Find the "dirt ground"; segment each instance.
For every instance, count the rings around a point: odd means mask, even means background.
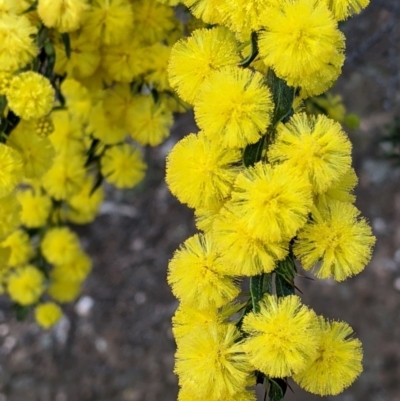
[[[165,156],[174,143],[185,134],[195,129],[191,117],[187,115],[177,119],[172,137],[163,145],[155,149],[146,149],[149,170],[145,181],[136,190],[123,192],[110,191],[99,218],[92,225],[77,228],[83,244],[93,258],[94,270],[84,286],[83,293],[76,305],[68,308],[64,319],[53,331],[43,332],[30,320],[22,323],[15,321],[9,303],[0,298],[0,401],[176,401],[177,385],[173,370],[174,343],[171,332],[170,319],[177,305],[165,281],[168,260],[178,245],[194,232],[192,212],[172,197],[163,181]],[[357,191],[357,205],[370,221],[378,239],[372,261],[362,274],[341,284],[328,281],[312,281],[297,278],[297,285],[303,292],[303,301],[330,318],[345,320],[353,327],[364,346],[364,372],[356,383],[341,395],[326,398],[339,401],[400,401],[400,169],[396,169],[382,157],[382,147],[379,143],[385,124],[400,114],[400,8],[398,0],[372,0],[370,7],[364,13],[341,26],[347,37],[348,59],[335,92],[342,94],[349,111],[359,114],[363,120],[360,129],[349,132],[354,148],[354,162],[360,181]],[[292,383],[293,392],[287,395],[287,401],[311,401],[321,399],[305,393]]]

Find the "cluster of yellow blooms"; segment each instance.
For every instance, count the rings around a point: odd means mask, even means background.
[[[94,219],[104,196],[102,185],[104,180],[118,188],[133,188],[143,177],[147,166],[136,144],[156,146],[167,137],[173,121],[173,112],[182,111],[182,103],[170,88],[166,70],[172,44],[183,35],[183,27],[170,5],[154,0],[0,0],[0,263],[1,291],[8,293],[21,317],[34,308],[36,321],[47,329],[60,319],[62,312],[58,304],[73,301],[79,294],[82,282],[91,270],[91,260],[81,248],[78,236],[65,225],[69,222],[85,225]]]
[[[354,205],[353,190],[358,180],[351,165],[351,144],[340,123],[320,113],[307,114],[304,102],[310,97],[324,93],[339,76],[344,59],[345,38],[338,28],[338,22],[358,12],[368,4],[367,0],[183,0],[194,15],[211,26],[193,31],[190,37],[180,40],[172,47],[169,69],[170,83],[184,101],[192,105],[200,132],[187,135],[173,148],[167,159],[166,180],[172,193],[183,203],[194,209],[199,233],[188,239],[175,253],[169,264],[168,281],[180,305],[173,319],[173,330],[177,345],[175,371],[180,379],[179,401],[251,401],[256,399],[253,385],[263,383],[271,401],[283,400],[289,376],[308,392],[321,395],[336,395],[350,385],[362,371],[362,344],[353,337],[353,329],[346,323],[325,319],[303,304],[295,292],[296,260],[306,270],[312,270],[318,278],[342,281],[361,272],[370,259],[375,239],[368,224]],[[322,108],[334,103],[329,96],[314,102]],[[337,120],[343,118],[344,110],[330,107]],[[249,281],[250,294],[242,293]]]

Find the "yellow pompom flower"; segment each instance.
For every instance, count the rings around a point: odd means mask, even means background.
[[[61,303],[68,303],[74,301],[78,296],[81,290],[81,283],[77,281],[65,280],[54,279],[51,274],[51,282],[47,292],[53,299]]]
[[[0,247],[9,247],[11,252],[8,264],[9,267],[15,267],[27,264],[32,256],[34,255],[34,250],[32,244],[31,244],[29,235],[23,230],[20,229],[15,231],[10,235],[1,243]]]
[[[101,173],[103,174],[107,181],[119,188],[131,188],[140,182],[144,177],[146,169],[146,165],[143,160],[140,151],[135,147],[126,143],[119,145],[110,147],[105,152],[101,159]]]
[[[18,125],[11,133],[7,140],[7,145],[18,151],[22,159],[24,168],[24,175],[26,178],[39,179],[49,170],[53,163],[54,156],[55,152],[53,146],[48,138],[41,138],[35,133],[31,122],[25,121],[21,121]]]
[[[140,35],[141,39],[144,43],[152,44],[164,40],[169,33],[174,29],[175,25],[174,20],[175,20],[173,8],[161,4],[155,0],[146,0],[146,1],[133,2],[134,30],[135,35]]]
[[[194,210],[195,217],[195,221],[196,227],[200,230],[204,232],[210,232],[212,229],[216,218],[219,214],[223,207],[226,203],[228,199],[224,199],[219,202],[217,202],[208,208],[198,208]]]
[[[258,370],[273,378],[283,378],[304,370],[311,360],[315,359],[319,342],[320,331],[317,318],[314,312],[302,304],[298,296],[292,295],[287,297],[265,296],[259,304],[261,310],[257,313],[251,312],[243,319],[243,330],[248,333],[243,346],[251,364]]]
[[[311,187],[306,177],[295,170],[286,165],[270,166],[259,161],[255,166],[244,170],[237,177],[232,195],[232,208],[242,216],[253,236],[271,243],[286,241],[293,237],[296,233],[305,223],[312,204]]]
[[[21,218],[21,223],[28,228],[38,228],[44,226],[47,222],[52,206],[51,198],[44,194],[42,194],[40,190],[26,189],[28,190],[22,190],[17,192],[17,198],[22,207]]]
[[[72,32],[78,30],[81,24],[83,12],[87,7],[86,0],[39,0],[38,2],[37,11],[40,18],[46,27],[58,29],[57,30],[62,33],[67,32]]]
[[[17,229],[20,224],[21,207],[14,194],[12,193],[7,196],[0,199],[0,241]]]
[[[68,211],[68,220],[76,224],[86,224],[94,220],[101,204],[104,198],[104,191],[102,185],[92,193],[95,184],[93,176],[87,176],[83,185],[80,191],[72,196],[68,200],[68,204],[70,208]]]
[[[263,77],[260,73],[233,66],[227,66],[215,72],[202,84],[200,93],[194,104],[196,122],[212,140],[219,141],[223,147],[242,147],[257,142],[265,132],[271,121],[271,115],[274,108],[269,88],[264,83]]]
[[[49,136],[53,131],[54,133],[54,126],[52,118],[50,116],[45,116],[35,121],[34,120],[34,125],[35,133],[41,138],[45,138]]]
[[[294,247],[294,253],[301,262],[304,269],[309,270],[315,267],[315,273],[317,277],[323,279],[332,278],[338,281],[342,281],[361,272],[369,261],[371,257],[371,249],[375,242],[375,238],[365,219],[359,219],[359,210],[351,204],[337,201],[331,201],[324,208],[313,210],[312,219],[298,234]]]
[[[58,265],[53,269],[52,274],[53,279],[73,281],[80,282],[84,281],[90,272],[92,268],[92,264],[91,260],[88,255],[83,252],[80,252],[75,254],[73,258],[69,262]]]
[[[47,78],[33,71],[28,71],[15,76],[12,80],[8,89],[7,94],[8,104],[11,110],[17,115],[26,120],[38,119],[48,114],[51,110],[53,105],[55,94],[50,82]]]
[[[335,18],[339,21],[345,20],[353,15],[361,12],[361,10],[368,6],[371,0],[325,0],[325,1],[332,12]]]
[[[23,164],[19,153],[11,147],[0,143],[0,198],[9,195],[20,182],[23,177]]]
[[[208,24],[220,24],[224,22],[224,17],[220,10],[221,5],[225,4],[227,0],[181,0],[185,5],[190,8],[191,13],[197,18],[202,20]]]
[[[171,127],[173,123],[173,114],[167,109],[163,103],[155,103],[152,96],[141,97],[135,98],[135,101],[130,109],[128,124],[127,123],[128,129],[132,138],[142,145],[156,146],[163,142],[169,135]]]
[[[9,71],[0,71],[0,95],[6,95],[13,76]]]
[[[61,42],[54,43],[56,54],[56,61],[54,70],[57,74],[62,75],[67,74],[68,78],[81,79],[87,78],[94,74],[101,62],[100,50],[97,43],[93,41],[89,33],[78,31],[70,34],[70,56],[68,59],[64,44]]]
[[[7,290],[12,300],[22,305],[29,305],[38,301],[44,290],[44,276],[42,272],[32,265],[17,269],[9,278]]]
[[[90,95],[89,90],[83,85],[78,81],[74,79],[67,78],[62,82],[61,87],[61,91],[65,98],[68,105],[68,110],[73,118],[77,120],[80,123],[87,123],[90,113],[92,105],[92,101]]]
[[[233,183],[240,169],[235,165],[241,162],[241,153],[235,149],[224,149],[218,142],[209,140],[202,131],[198,135],[192,134],[186,136],[176,144],[168,156],[167,160],[166,177],[166,181],[171,192],[182,202],[193,208],[209,208],[214,206],[227,197],[228,197],[232,189]]]
[[[58,155],[54,160],[52,167],[42,176],[42,184],[44,188],[48,193],[51,196],[57,200],[64,200],[79,192],[80,189],[84,183],[86,171],[84,166],[85,162],[84,158],[77,155]]]
[[[200,309],[181,304],[175,313],[172,319],[172,327],[173,333],[179,347],[180,340],[190,334],[196,332],[209,329],[213,326],[223,323],[223,316],[219,313],[218,308],[211,308],[200,310]]]
[[[92,41],[98,42],[104,44],[117,45],[127,38],[128,35],[132,32],[133,20],[133,15],[132,6],[128,0],[92,0],[90,6],[85,13],[83,24],[83,30],[90,36]]]
[[[106,112],[104,105],[106,103],[102,102],[99,102],[93,107],[89,118],[88,131],[92,133],[93,137],[101,140],[104,144],[109,145],[113,145],[122,142],[125,138],[127,134],[125,126],[121,124],[121,120],[117,125],[110,117]]]
[[[197,234],[187,240],[175,253],[169,264],[167,280],[171,287],[174,295],[184,304],[201,309],[206,309],[214,307],[220,307],[231,301],[239,294],[240,290],[232,278],[220,273],[223,269],[211,237],[208,235]]]
[[[37,47],[32,37],[37,33],[37,28],[31,24],[29,20],[24,16],[20,16],[9,14],[2,14],[0,17],[0,63],[2,70],[9,71],[15,71],[23,67],[27,64],[37,55],[38,51]]]
[[[238,45],[232,33],[224,27],[217,27],[212,29],[199,29],[193,32],[191,37],[179,41],[172,47],[169,67],[168,71],[170,84],[184,101],[193,104],[199,92],[200,87],[204,80],[211,75],[212,72],[224,66],[237,64],[240,60]]]
[[[274,270],[276,266],[276,262],[285,258],[288,252],[288,242],[279,243],[272,243],[261,240],[254,236],[251,230],[249,230],[245,220],[232,213],[228,203],[222,211],[216,217],[213,225],[212,236],[219,253],[222,262],[224,266],[224,273],[228,275],[237,276],[252,276],[264,273],[269,273]]]
[[[61,319],[62,315],[62,311],[60,307],[56,304],[52,302],[45,302],[47,303],[42,303],[35,308],[35,320],[39,325],[45,329],[48,329],[53,326]]]
[[[202,400],[212,400],[229,399],[236,394],[244,391],[249,378],[251,369],[243,352],[241,343],[239,341],[240,333],[233,324],[217,324],[182,338],[176,353],[175,373],[179,376],[179,385],[195,394]]]
[[[276,140],[268,152],[268,158],[272,163],[277,162],[283,162],[300,171],[308,175],[310,181],[313,187],[313,191],[317,194],[327,191],[332,184],[337,181],[349,170],[351,163],[351,144],[347,136],[343,131],[341,125],[323,115],[315,116],[308,116],[304,113],[300,114],[295,114],[287,124],[278,124]]]
[[[289,85],[297,87],[304,87],[303,78],[324,70],[338,55],[342,55],[345,46],[343,34],[339,31],[336,21],[325,3],[318,0],[282,0],[279,7],[269,9],[262,15],[262,24],[266,29],[259,34],[259,48],[261,57],[266,65],[273,68],[277,76],[287,81]]]
[[[146,83],[147,83],[159,91],[166,91],[171,90],[168,80],[168,75],[167,71],[169,59],[171,51],[171,47],[165,45],[161,43],[156,43],[149,48],[149,52],[148,56],[149,58],[150,70],[145,74],[144,79]]]
[[[67,264],[73,261],[82,252],[80,246],[79,239],[75,233],[66,227],[58,227],[47,230],[41,242],[40,248],[44,256],[48,262],[58,265]]]
[[[316,356],[306,367],[303,371],[295,374],[293,378],[299,386],[311,393],[323,396],[337,395],[352,384],[362,371],[362,350],[361,343],[358,339],[352,338],[353,334],[353,330],[347,323],[341,322],[332,322],[326,321],[321,317],[319,317],[320,328],[321,332],[319,343]]]

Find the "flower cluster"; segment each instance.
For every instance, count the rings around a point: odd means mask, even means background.
[[[340,73],[344,58],[345,39],[338,27],[338,22],[361,10],[369,1],[351,0],[185,0],[193,14],[214,27],[197,29],[187,38],[179,40],[172,49],[169,66],[169,82],[183,100],[192,105],[199,132],[189,134],[176,144],[167,158],[166,180],[171,192],[183,203],[194,209],[197,227],[201,232],[188,239],[174,254],[168,267],[168,281],[180,305],[173,319],[173,330],[177,344],[175,371],[180,379],[179,401],[255,400],[254,384],[263,383],[273,400],[283,400],[289,377],[309,392],[321,395],[336,395],[351,384],[362,371],[362,348],[349,325],[324,318],[303,304],[295,292],[296,260],[306,270],[312,270],[318,278],[342,281],[361,272],[369,261],[375,239],[368,224],[354,205],[355,198],[352,192],[357,182],[351,159],[351,144],[340,123],[320,113],[306,114],[304,101],[329,89]],[[250,297],[241,291],[249,283]],[[332,103],[327,95],[326,108]]]
[[[18,317],[23,317],[34,307],[36,321],[45,328],[51,327],[62,315],[60,304],[75,300],[85,279],[92,268],[90,259],[81,247],[78,237],[67,227],[67,223],[84,224],[94,221],[104,196],[103,181],[120,188],[132,188],[143,179],[146,169],[140,146],[160,144],[169,134],[174,112],[184,111],[185,107],[169,86],[166,70],[171,47],[183,34],[183,25],[175,16],[172,4],[150,0],[2,0],[0,5],[0,232],[1,290],[9,295],[15,306]]]

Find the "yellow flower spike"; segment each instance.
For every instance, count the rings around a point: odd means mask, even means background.
[[[240,290],[232,277],[225,276],[223,272],[224,268],[219,260],[218,255],[211,237],[207,235],[198,234],[188,239],[175,253],[169,264],[167,280],[171,287],[174,294],[183,304],[201,309],[208,309],[214,307],[220,307],[230,302],[239,294]]]
[[[273,378],[282,378],[303,371],[311,360],[315,360],[319,343],[320,331],[317,318],[314,312],[302,304],[298,296],[292,295],[287,297],[265,296],[259,304],[261,310],[257,313],[251,312],[243,319],[243,330],[248,333],[243,346],[250,362],[254,368]]]
[[[199,92],[200,87],[205,79],[210,76],[212,72],[224,66],[231,65],[235,65],[240,61],[240,57],[237,42],[233,35],[227,28],[220,27],[209,29],[199,29],[193,32],[191,37],[178,41],[172,48],[168,71],[170,84],[184,101],[193,104]]]
[[[309,270],[315,267],[315,273],[318,278],[325,279],[332,278],[338,281],[342,281],[361,272],[369,261],[371,257],[371,249],[375,242],[375,238],[372,234],[372,230],[364,219],[359,218],[360,211],[350,203],[331,201],[319,209],[313,211],[312,219],[298,234],[294,247],[295,256],[300,260],[304,269]]]
[[[38,301],[44,290],[44,280],[45,278],[42,272],[32,265],[17,269],[9,278],[7,288],[7,290],[11,299],[22,305],[29,305]]]
[[[231,205],[234,212],[243,217],[248,229],[254,237],[264,240],[270,243],[289,241],[306,222],[312,204],[311,187],[306,176],[297,170],[295,170],[284,164],[273,167],[258,161],[253,167],[244,170],[238,176],[235,182]]]
[[[167,158],[166,181],[171,192],[182,202],[193,208],[212,208],[217,205],[229,195],[232,189],[233,183],[239,171],[237,165],[241,160],[241,153],[235,149],[225,149],[217,142],[209,140],[202,131],[198,135],[190,134],[177,143]]]
[[[215,324],[206,329],[194,332],[181,339],[176,355],[175,373],[179,376],[179,384],[189,392],[196,395],[203,400],[235,399],[231,397],[236,394],[244,392],[251,372],[250,366],[239,342],[240,334],[233,324]]]
[[[349,170],[351,163],[351,152],[352,146],[347,136],[343,131],[341,125],[323,115],[313,116],[308,116],[304,113],[300,114],[296,114],[285,124],[280,124],[277,128],[276,140],[269,150],[268,157],[271,163],[278,162],[283,162],[294,168],[307,174],[313,187],[313,191],[317,194],[325,192]]]
[[[37,11],[40,18],[47,27],[56,29],[61,33],[77,31],[81,25],[83,13],[88,7],[86,0],[39,0],[38,2]]]
[[[62,317],[62,311],[60,307],[56,304],[52,302],[48,302],[38,305],[35,309],[35,319],[38,324],[45,329],[48,329],[55,325]]]
[[[242,148],[249,144],[256,143],[266,131],[271,122],[271,116],[274,107],[270,90],[264,83],[264,78],[260,73],[233,66],[227,66],[213,73],[209,78],[205,79],[200,92],[194,104],[196,122],[211,140],[220,142],[223,147],[236,148]]]
[[[7,91],[8,104],[11,110],[17,115],[26,120],[38,119],[50,113],[54,102],[55,93],[49,80],[40,74],[30,71],[19,74],[13,78]]]
[[[340,393],[346,388],[350,386],[362,371],[362,351],[361,342],[357,339],[352,338],[354,332],[347,323],[324,320],[324,317],[319,317],[319,321],[321,332],[316,357],[306,366],[304,370],[294,375],[293,378],[298,385],[311,393],[323,396],[336,395]]]
[[[130,144],[123,144],[114,146],[107,149],[101,159],[101,172],[107,181],[119,188],[131,188],[140,182],[143,178],[145,174],[146,166],[138,149]]]

